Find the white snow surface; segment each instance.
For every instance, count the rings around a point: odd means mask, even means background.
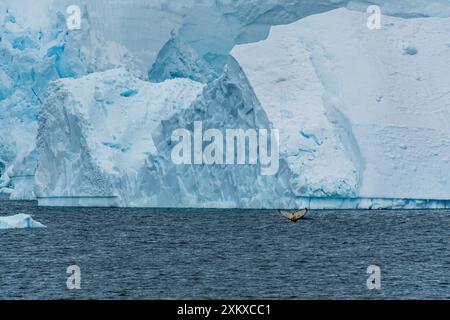
[[[347,179],[353,182],[355,196],[373,198],[450,199],[450,74],[445,72],[450,64],[450,50],[448,38],[450,31],[450,18],[407,19],[383,17],[382,30],[369,30],[366,26],[366,15],[345,9],[339,9],[324,14],[308,17],[290,25],[274,27],[266,41],[236,47],[232,53],[242,67],[271,122],[283,132],[280,140],[298,182],[297,195],[304,195],[303,186],[323,186],[338,193],[342,192],[330,183],[323,183],[326,178],[338,184]]]

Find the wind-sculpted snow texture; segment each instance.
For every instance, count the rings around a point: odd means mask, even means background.
[[[25,0],[7,1],[0,3],[0,191],[0,197],[31,199],[37,196],[41,205],[85,205],[173,207],[314,208],[383,208],[448,207],[450,198],[449,171],[449,76],[445,73],[450,61],[450,5],[447,0],[352,1],[336,0],[138,0],[47,0],[31,4]],[[259,166],[176,166],[170,158],[172,132],[180,128],[191,130],[195,121],[202,121],[204,128],[276,129],[280,130],[280,169],[275,176],[261,176]],[[67,30],[64,14],[67,5],[78,4],[83,12],[81,30]],[[384,14],[381,30],[369,30],[366,25],[369,4],[378,4]]]

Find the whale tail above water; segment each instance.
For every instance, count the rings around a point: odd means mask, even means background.
[[[308,209],[303,209],[301,210],[292,212],[283,210],[279,210],[280,215],[281,215],[286,218],[293,222],[297,222],[302,219],[307,215],[308,211]]]

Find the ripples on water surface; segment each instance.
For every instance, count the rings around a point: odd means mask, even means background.
[[[294,224],[281,218],[273,211],[209,210],[105,209],[38,208],[34,202],[0,202],[0,215],[23,213],[33,214],[35,219],[47,225],[47,230],[0,230],[0,299],[188,299],[368,299],[381,298],[420,299],[450,299],[450,211],[379,211],[375,212],[339,211],[312,211],[307,220]],[[79,264],[82,274],[82,290],[70,291],[66,289],[66,267]],[[382,269],[382,291],[369,291],[366,286],[368,265],[379,265]]]

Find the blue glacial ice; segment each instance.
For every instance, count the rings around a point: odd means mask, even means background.
[[[449,157],[449,76],[442,72],[449,64],[448,36],[450,29],[450,6],[447,0],[417,1],[272,0],[162,1],[108,0],[87,1],[44,0],[36,4],[6,0],[0,6],[0,196],[16,199],[39,199],[40,205],[188,207],[292,208],[302,206],[314,208],[448,208],[450,196]],[[281,168],[276,176],[261,177],[258,167],[191,167],[175,166],[170,158],[170,133],[177,128],[192,128],[194,121],[202,121],[208,128],[275,128],[280,130]],[[83,10],[83,30],[67,31],[63,14],[68,4],[78,4]],[[366,8],[370,3],[380,5],[384,14],[382,30],[373,31],[366,28]]]
[[[0,216],[0,229],[18,229],[39,228],[47,228],[44,225],[34,220],[33,220],[32,216],[25,214],[16,214],[18,215],[10,216]]]
[[[55,14],[55,18],[46,29],[34,26],[34,24],[15,15],[23,14],[14,2],[13,10],[3,7],[0,17],[0,161],[6,167],[2,171],[0,188],[8,188],[0,193],[9,192],[13,186],[12,199],[31,199],[35,197],[33,190],[33,177],[36,166],[34,151],[39,118],[48,85],[51,81],[61,78],[72,78],[84,76],[90,73],[105,70],[126,64],[132,66],[128,60],[128,54],[122,46],[98,39],[91,31],[89,23],[90,18],[85,11],[84,18],[84,29],[76,32],[68,32],[65,17],[60,13]],[[34,17],[31,11],[27,17]]]

